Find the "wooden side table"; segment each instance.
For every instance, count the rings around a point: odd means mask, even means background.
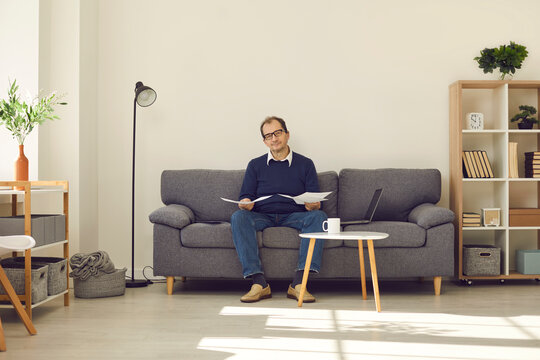
[[[381,311],[378,283],[374,250],[373,241],[387,238],[389,235],[385,233],[373,232],[352,231],[350,232],[328,233],[329,232],[307,233],[300,234],[300,237],[305,238],[309,238],[310,240],[306,261],[305,269],[310,269],[315,242],[317,239],[332,240],[351,240],[358,241],[358,245],[360,266],[362,290],[362,295],[364,300],[367,300],[366,289],[365,268],[363,250],[363,240],[367,240],[372,279],[377,312]],[[309,271],[304,271],[300,295],[298,301],[298,307],[302,306],[308,279]]]

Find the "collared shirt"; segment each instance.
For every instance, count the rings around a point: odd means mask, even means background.
[[[278,162],[281,161],[281,162],[288,161],[289,163],[289,167],[292,165],[293,153],[289,146],[289,153],[286,158],[282,160],[275,160],[272,154],[270,149],[268,152],[267,161],[267,165],[269,165],[270,160],[273,160]]]

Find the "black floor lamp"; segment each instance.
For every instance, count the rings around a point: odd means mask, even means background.
[[[126,279],[126,287],[130,288],[147,286],[149,282],[148,280],[136,280],[134,274],[135,241],[134,232],[135,197],[135,156],[136,124],[136,112],[137,104],[142,107],[147,107],[153,104],[157,97],[156,91],[149,87],[144,85],[140,81],[136,83],[135,92],[133,114],[133,150],[132,154],[133,158],[132,163],[132,230],[131,228],[132,236],[132,251],[131,260],[132,270],[131,279]]]

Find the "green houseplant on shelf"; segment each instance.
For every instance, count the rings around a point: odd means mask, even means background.
[[[43,124],[45,121],[50,120],[58,119],[58,116],[54,115],[54,108],[58,105],[66,105],[66,102],[60,102],[61,97],[54,92],[47,96],[41,97],[37,97],[23,101],[18,94],[19,87],[15,79],[9,86],[7,99],[0,99],[0,125],[3,125],[12,135],[17,141],[19,145],[19,157],[15,163],[15,180],[28,180],[28,160],[24,154],[24,142],[26,138],[36,126]]]
[[[540,122],[536,118],[532,116],[538,112],[534,106],[524,105],[520,105],[518,109],[522,111],[512,117],[511,122],[518,122],[519,129],[532,129],[534,124]]]
[[[528,55],[528,52],[524,46],[511,41],[509,45],[502,45],[497,48],[486,48],[481,51],[479,56],[473,59],[478,62],[479,66],[483,71],[485,73],[491,73],[498,68],[501,74],[500,79],[503,81],[506,75],[514,76],[516,69],[520,69],[523,62]]]

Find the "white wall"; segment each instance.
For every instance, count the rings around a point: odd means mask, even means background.
[[[19,87],[19,93],[24,100],[28,93],[32,97],[38,95],[38,55],[39,33],[38,28],[39,0],[33,0],[19,1],[15,0],[1,0],[0,5],[0,43],[2,47],[0,59],[0,98],[6,99],[10,81],[16,80]],[[14,180],[14,162],[19,154],[19,150],[17,140],[12,138],[11,134],[4,126],[0,126],[0,180]],[[25,141],[25,154],[29,161],[29,176],[30,180],[38,179],[38,131],[37,127]]]
[[[439,168],[443,177],[442,206],[448,206],[448,85],[457,79],[496,79],[498,75],[484,75],[472,59],[485,47],[494,47],[512,40],[527,46],[530,54],[515,79],[540,79],[540,39],[537,35],[536,14],[540,13],[540,2],[532,0],[503,1],[465,0],[452,1],[408,0],[365,1],[281,0],[269,2],[242,0],[173,1],[100,0],[95,18],[96,38],[81,36],[80,54],[93,47],[83,41],[97,42],[96,63],[81,67],[80,88],[96,95],[95,115],[89,116],[80,115],[80,153],[64,155],[68,165],[80,166],[80,174],[68,173],[75,179],[85,173],[79,159],[96,157],[96,182],[75,191],[98,199],[88,204],[81,201],[80,208],[97,207],[98,248],[108,252],[117,267],[130,266],[131,232],[131,145],[133,90],[136,81],[141,81],[157,90],[158,98],[153,107],[137,109],[136,240],[136,268],[152,264],[152,228],[147,215],[162,205],[159,194],[160,174],[165,169],[208,168],[243,169],[250,159],[266,151],[258,134],[259,123],[268,115],[282,116],[288,121],[293,149],[313,159],[319,171],[356,167],[361,168],[398,167]],[[84,132],[82,121],[98,121]],[[51,133],[51,139],[66,141],[61,134]],[[56,57],[58,67],[72,60]],[[91,32],[91,26],[81,24],[81,28]],[[55,35],[62,39],[67,35],[59,32]]]
[[[91,0],[82,0],[80,4],[80,68],[79,81],[80,97],[79,120],[79,178],[80,184],[79,203],[80,229],[80,252],[92,252],[99,248],[98,219],[98,168],[97,164],[98,114],[98,64],[97,60],[98,40],[98,2]]]
[[[53,122],[48,122],[40,126],[39,141],[40,162],[39,167],[40,180],[68,180],[70,189],[69,204],[70,244],[72,254],[79,251],[79,212],[81,188],[79,184],[80,174],[80,168],[85,166],[79,162],[80,136],[87,137],[88,133],[81,133],[79,123],[80,96],[79,91],[79,68],[80,48],[79,44],[80,26],[80,2],[72,0],[40,0],[39,18],[40,45],[39,60],[39,83],[41,88],[48,92],[54,90],[66,95],[64,99],[69,105],[56,107],[55,114],[61,118]],[[49,212],[53,209],[62,208],[62,202],[52,202],[56,199],[52,196],[39,204],[43,211]]]

